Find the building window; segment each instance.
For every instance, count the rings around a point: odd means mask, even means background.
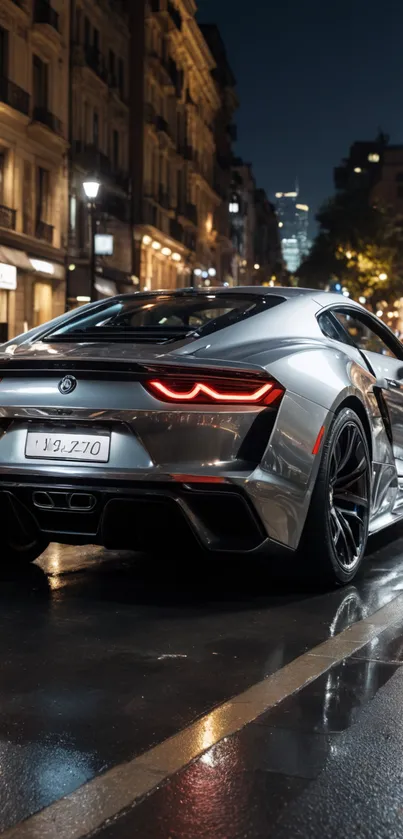
[[[24,161],[23,178],[23,200],[22,204],[23,208],[23,233],[27,235],[33,235],[32,210],[32,205],[30,196],[32,196],[32,166],[30,161],[26,160]]]
[[[99,51],[99,32],[98,30],[94,28],[93,33],[93,43],[94,51],[97,52]]]
[[[0,74],[2,78],[8,78],[8,40],[9,34],[7,30],[0,26]]]
[[[50,215],[50,172],[42,167],[38,167],[37,172],[37,198],[36,217],[37,223],[41,221],[46,223]]]
[[[113,165],[115,169],[119,169],[119,142],[120,138],[119,137],[119,133],[116,129],[113,132]]]
[[[77,214],[77,201],[76,196],[71,196],[70,201],[70,229],[71,233],[75,233],[76,228]]]
[[[116,85],[116,58],[115,54],[113,50],[109,50],[109,70],[111,78],[111,84],[114,88]]]
[[[119,59],[118,70],[118,83],[120,94],[123,99],[124,95],[125,85],[124,82],[125,82],[124,75],[124,63],[122,59]]]
[[[97,150],[99,143],[99,117],[98,112],[94,110],[93,115],[93,144]]]
[[[81,44],[81,28],[82,12],[80,8],[76,9],[75,24],[75,40],[77,44]]]
[[[91,39],[91,26],[89,18],[86,16],[84,20],[84,45],[87,49],[90,45]]]
[[[34,108],[40,108],[47,109],[48,103],[48,64],[43,61],[37,55],[33,55],[33,92]]]
[[[6,161],[4,152],[0,152],[0,204],[4,205],[4,185],[5,165]]]

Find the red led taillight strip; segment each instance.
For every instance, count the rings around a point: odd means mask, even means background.
[[[265,404],[269,404],[282,395],[283,391],[272,382],[266,383],[253,392],[248,394],[242,393],[221,393],[212,387],[201,382],[196,382],[194,386],[190,390],[183,392],[179,392],[168,387],[160,381],[151,381],[147,383],[149,387],[163,397],[171,401],[188,402],[194,401],[202,394],[206,396],[208,401],[210,400],[221,403],[225,402],[230,403],[238,402],[244,404],[255,404],[261,402]]]

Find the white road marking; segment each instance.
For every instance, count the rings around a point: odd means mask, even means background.
[[[403,619],[403,593],[369,617],[360,621],[301,656],[272,675],[206,714],[194,723],[143,754],[96,777],[69,795],[1,834],[3,839],[83,839],[123,811],[138,804],[144,796],[152,792],[172,775],[183,769],[223,739],[235,733],[327,671],[333,666],[360,649],[396,622]]]

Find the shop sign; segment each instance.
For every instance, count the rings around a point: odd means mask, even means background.
[[[16,290],[17,286],[17,269],[15,266],[3,263],[0,263],[0,289],[12,290]]]
[[[96,255],[103,255],[107,256],[109,255],[113,255],[113,235],[105,234],[96,234],[94,238],[95,238],[95,251]]]

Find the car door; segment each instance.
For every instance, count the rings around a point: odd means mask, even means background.
[[[382,391],[389,414],[393,439],[393,448],[399,475],[403,475],[403,349],[400,343],[390,331],[374,317],[358,310],[343,307],[333,311],[333,314],[367,362],[371,370],[377,379],[377,385]]]

